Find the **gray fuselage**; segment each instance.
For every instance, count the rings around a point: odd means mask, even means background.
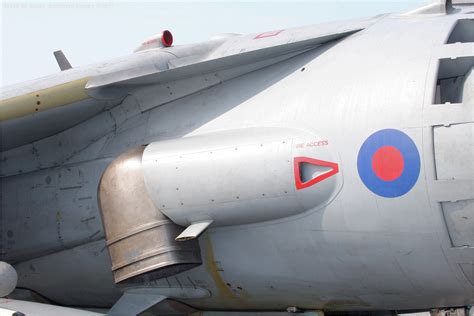
[[[79,306],[111,306],[120,295],[112,277],[97,200],[97,189],[102,172],[118,155],[135,147],[165,140],[237,129],[271,126],[307,131],[328,141],[338,161],[340,187],[327,205],[293,216],[251,224],[210,227],[199,239],[203,264],[180,274],[149,283],[162,288],[203,288],[210,293],[201,297],[178,299],[196,308],[230,310],[281,310],[291,306],[307,309],[343,310],[388,310],[419,309],[473,304],[474,220],[473,98],[474,76],[471,71],[474,57],[474,43],[446,43],[458,19],[473,18],[462,11],[448,15],[405,16],[395,15],[386,16],[364,30],[275,64],[142,112],[140,92],[130,94],[119,104],[61,133],[2,153],[2,169],[6,170],[2,179],[2,243],[9,261],[14,262],[19,276],[19,287],[32,290],[58,303]],[[420,159],[419,175],[410,191],[395,197],[385,197],[375,193],[362,181],[358,161],[362,144],[374,133],[387,129],[400,130],[415,143]],[[464,84],[451,86],[456,92],[445,92],[442,79],[457,78]],[[148,87],[147,102],[153,104],[153,87]],[[170,82],[168,89],[171,93],[181,88]],[[453,66],[449,63],[455,58],[467,61]]]

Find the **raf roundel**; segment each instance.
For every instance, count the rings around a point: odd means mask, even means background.
[[[393,198],[401,196],[409,192],[416,183],[418,179],[420,171],[420,159],[418,150],[412,139],[407,135],[399,130],[391,129],[385,129],[376,132],[367,138],[360,148],[357,162],[358,172],[361,179],[367,188],[377,195],[388,198]]]

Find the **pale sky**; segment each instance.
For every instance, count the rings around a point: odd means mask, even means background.
[[[167,28],[174,34],[174,44],[178,45],[208,40],[211,36],[221,33],[249,33],[314,24],[321,22],[373,16],[378,14],[392,12],[405,12],[430,2],[426,0],[387,1],[379,0],[359,1],[355,0],[317,1],[238,1],[224,0],[208,2],[196,1],[141,1],[137,2],[113,0],[55,1],[41,1],[25,0],[21,1],[1,0],[1,69],[0,87],[40,77],[60,71],[52,54],[54,50],[62,49],[73,66],[90,64],[130,53],[135,49],[142,40]]]

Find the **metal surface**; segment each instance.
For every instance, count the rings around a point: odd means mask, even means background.
[[[172,222],[157,209],[153,204],[147,193],[143,179],[142,156],[145,147],[143,146],[124,153],[111,163],[102,176],[99,186],[99,201],[102,220],[104,227],[108,250],[111,258],[114,277],[116,283],[127,283],[164,278],[192,268],[201,264],[199,246],[196,241],[182,242],[178,243],[174,239],[183,229]]]
[[[237,129],[178,139],[152,143],[144,150],[143,163],[145,183],[151,198],[157,207],[177,224],[187,226],[196,222],[214,220],[212,226],[235,225],[267,221],[300,214],[306,211],[321,209],[329,203],[342,188],[342,175],[338,169],[339,160],[327,138],[312,132],[299,129],[274,126]],[[307,157],[318,157],[319,161],[313,161]]]
[[[443,181],[467,181],[466,189],[470,192],[474,192],[474,138],[474,122],[460,122],[456,124],[446,124],[433,127],[434,151],[437,179]],[[463,189],[459,186],[454,186],[451,198],[440,198],[442,210],[450,240],[453,247],[474,247],[474,199],[461,197]],[[443,107],[458,107],[466,110],[465,120],[474,120],[474,69],[469,64],[460,68],[459,76],[452,78],[453,82],[450,86],[459,87],[450,89],[449,95],[456,100],[456,104],[444,103]],[[461,268],[468,279],[472,284],[472,271]],[[458,37],[463,33],[458,29],[454,29]],[[465,263],[460,263],[461,267],[465,267]],[[447,98],[446,102],[453,100]],[[445,189],[444,194],[449,190]]]
[[[234,196],[224,189],[262,196],[263,192],[251,190],[262,178],[245,176],[248,168],[262,173],[235,154],[244,148],[245,131],[271,126],[282,131],[299,130],[326,138],[339,166],[338,174],[306,188],[304,184],[319,170],[301,160],[301,184],[297,192],[314,199],[312,191],[337,178],[340,189],[324,208],[309,207],[307,211],[268,221],[237,225],[229,220],[228,226],[210,226],[199,238],[203,264],[169,277],[143,283],[171,295],[176,289],[202,289],[210,295],[177,298],[182,303],[204,311],[285,311],[290,305],[301,310],[345,311],[414,310],[473,305],[474,221],[474,184],[472,164],[473,86],[474,43],[464,27],[455,27],[460,19],[473,19],[474,5],[455,6],[447,13],[438,4],[410,15],[389,14],[363,22],[364,30],[300,53],[266,60],[264,55],[238,55],[241,49],[270,48],[302,38],[297,34],[276,31],[220,39],[221,43],[203,43],[160,49],[162,58],[147,51],[96,66],[72,69],[9,90],[9,99],[83,77],[117,71],[110,79],[130,78],[147,70],[186,67],[190,72],[170,71],[169,76],[143,77],[119,92],[129,95],[120,103],[70,128],[53,121],[51,129],[67,129],[46,138],[39,133],[34,142],[1,152],[1,207],[0,256],[14,263],[19,276],[18,285],[65,305],[111,307],[121,294],[112,276],[96,198],[99,179],[108,164],[124,152],[146,143],[160,148],[159,155],[171,143],[170,155],[193,153],[204,155],[211,148],[227,151],[239,172],[222,173],[202,180],[202,169],[214,166],[205,159],[189,168],[194,177],[175,177],[177,170],[160,166],[145,172],[165,189],[175,180],[195,189],[177,197],[186,205],[212,195],[222,199]],[[360,176],[359,153],[371,140],[389,130],[396,130],[412,146],[402,164],[413,176],[409,188],[389,197],[380,194],[367,179]],[[113,237],[124,236],[162,216],[150,200],[145,201],[133,193],[138,179],[126,171],[115,184],[122,189],[109,200],[111,207],[105,225],[117,224]],[[157,249],[165,239],[157,236],[131,244],[132,237],[146,235],[144,231],[111,245],[116,246],[129,241],[115,259],[134,261],[142,251]],[[371,160],[364,161],[368,175],[378,171],[386,178],[402,167],[389,159]],[[236,216],[255,221],[258,214],[243,203]],[[219,58],[226,71],[203,67],[203,61]],[[346,28],[336,23],[312,30],[331,33]],[[210,133],[227,143],[219,148],[208,142]],[[308,158],[325,160],[321,151],[315,151]],[[381,188],[393,182],[389,180],[377,182]],[[280,153],[268,152],[266,156],[272,160]],[[283,181],[275,180],[268,187],[281,185]],[[169,239],[176,237],[181,229],[176,229]],[[285,173],[292,176],[293,163]],[[164,192],[148,190],[158,197]],[[53,113],[53,108],[37,116]],[[459,43],[450,43],[450,35]],[[296,177],[291,184],[296,189]]]
[[[175,238],[176,241],[184,241],[194,239],[198,237],[212,224],[212,220],[207,221],[197,222],[196,222],[187,227],[180,235]]]
[[[70,63],[67,59],[62,50],[58,50],[53,53],[55,57],[59,67],[61,71],[67,70],[72,68],[71,64]]]
[[[104,316],[104,314],[81,310],[74,308],[69,308],[48,304],[44,304],[19,300],[5,299],[0,299],[0,315],[5,315],[20,316],[24,315],[29,316],[55,316],[59,315],[64,316]],[[18,314],[13,313],[11,314],[2,314],[2,310],[3,308],[17,312]]]
[[[122,297],[118,300],[110,310],[107,315],[110,316],[129,316],[138,315],[142,312],[166,299],[166,297],[159,295],[144,293],[140,293],[136,294],[134,293],[125,292]]]
[[[172,45],[173,41],[173,37],[171,32],[167,30],[164,30],[164,31],[154,35],[148,38],[142,42],[138,48],[133,51],[136,52],[143,51],[145,50],[165,47],[169,47]]]
[[[0,261],[0,298],[9,295],[16,287],[18,278],[17,273],[13,267],[9,264],[5,262]]]
[[[134,287],[125,289],[122,296],[111,309],[108,314],[111,316],[124,316],[137,315],[153,306],[159,307],[156,305],[167,299],[198,299],[207,298],[211,295],[208,291],[202,288],[190,287],[168,288],[148,286],[144,286],[140,287]]]

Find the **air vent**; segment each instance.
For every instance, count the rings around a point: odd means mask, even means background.
[[[458,20],[448,39],[447,44],[458,43],[463,43],[474,42],[474,19],[460,19],[462,20]]]
[[[465,94],[465,87],[469,73],[474,65],[474,57],[458,57],[460,58],[442,59],[440,61],[437,82],[436,92],[434,100],[434,104],[457,103],[463,102],[463,94]]]

